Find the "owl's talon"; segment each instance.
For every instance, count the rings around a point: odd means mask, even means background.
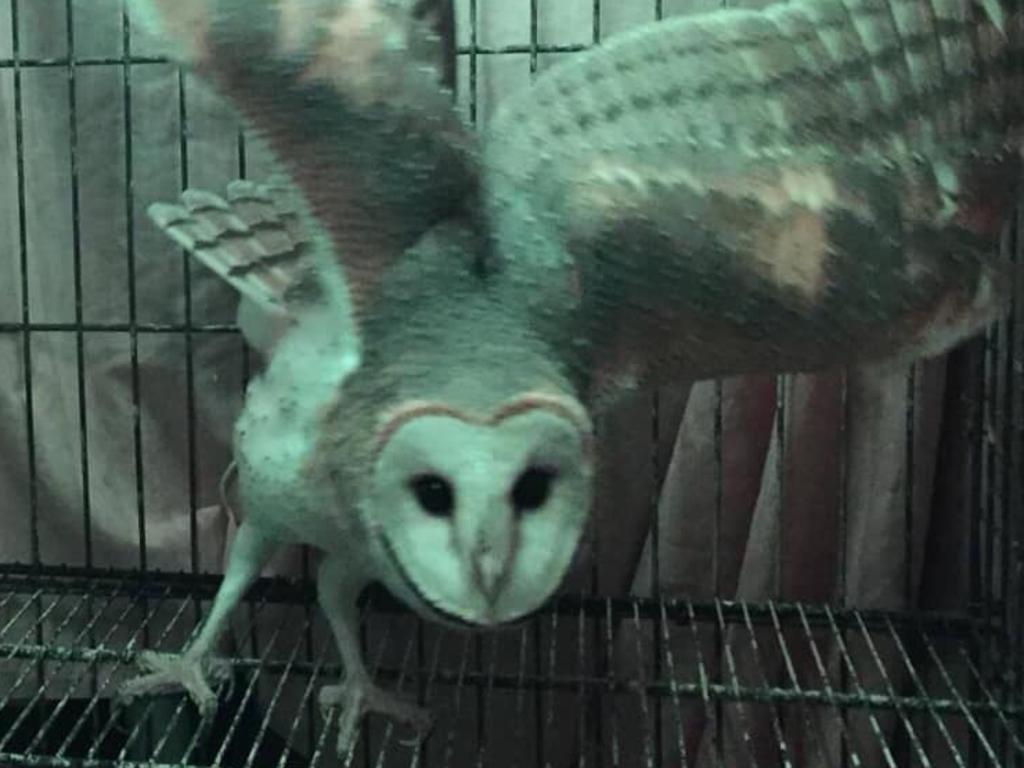
[[[117,693],[121,700],[129,701],[138,696],[155,695],[183,690],[194,703],[203,718],[209,717],[216,711],[218,696],[210,684],[210,679],[219,684],[230,676],[230,666],[225,660],[188,655],[162,653],[151,651],[145,651],[138,654],[136,665],[145,673],[124,683]]]
[[[417,732],[414,739],[402,741],[404,745],[416,747],[428,736],[433,724],[433,719],[428,711],[394,693],[381,689],[368,680],[359,679],[321,688],[319,700],[322,715],[328,720],[333,709],[339,708],[337,751],[338,756],[346,756],[354,745],[358,727],[364,715],[372,713],[385,715],[395,721],[411,726]]]

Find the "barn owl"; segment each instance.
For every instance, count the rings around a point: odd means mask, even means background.
[[[134,10],[171,44],[178,59],[220,91],[270,144],[284,173],[280,181],[231,183],[224,194],[190,190],[177,202],[149,209],[156,224],[239,291],[239,325],[269,363],[250,387],[234,434],[239,490],[245,517],[228,557],[225,577],[200,633],[182,656],[143,654],[145,675],[125,685],[125,696],[184,687],[205,712],[213,708],[214,649],[227,617],[278,545],[299,542],[320,550],[318,596],[341,652],[345,679],[321,692],[321,704],[341,709],[338,749],[348,749],[362,715],[377,711],[424,730],[428,715],[373,684],[359,655],[355,598],[366,582],[377,579],[426,617],[483,629],[518,621],[543,605],[565,576],[587,525],[593,474],[593,419],[628,392],[678,378],[691,380],[754,371],[806,371],[871,360],[905,360],[941,353],[987,326],[1005,305],[1013,269],[996,256],[1003,225],[1015,203],[1021,162],[1022,22],[1017,5],[949,0],[799,0],[758,11],[725,10],[649,24],[557,64],[505,103],[482,134],[470,129],[452,104],[452,7],[446,0],[134,0]]]

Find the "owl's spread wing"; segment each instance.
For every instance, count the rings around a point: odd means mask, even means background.
[[[461,208],[475,186],[475,138],[453,108],[454,41],[451,0],[279,0],[275,2],[244,0],[130,0],[139,15],[173,45],[177,57],[217,88],[267,141],[300,193],[313,239],[330,247],[313,249],[324,284],[344,285],[358,317],[372,303],[378,282],[391,264],[432,226]]]
[[[1002,14],[958,0],[800,0],[761,11],[730,10],[654,23],[555,67],[499,110],[486,138],[487,200],[504,251],[511,251],[530,216],[545,223],[569,258],[561,278],[577,286],[595,386],[656,376],[710,376],[750,370],[814,369],[866,358],[936,354],[994,318],[1006,281],[995,252],[1006,216],[1016,201],[1024,91],[1021,16],[1016,10]]]
[[[202,190],[186,190],[177,204],[158,203],[149,207],[149,215],[160,228],[207,267],[237,290],[242,300],[239,310],[240,327],[250,345],[266,354],[270,352],[277,340],[292,324],[304,305],[317,297],[310,256],[311,245],[299,215],[299,210],[286,184],[271,182],[260,184],[238,180],[228,185],[225,198]]]

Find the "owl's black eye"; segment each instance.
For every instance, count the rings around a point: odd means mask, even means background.
[[[545,504],[550,495],[553,483],[557,475],[556,471],[550,468],[540,467],[531,467],[521,474],[517,480],[511,492],[511,498],[513,505],[517,512],[529,512],[537,510]]]
[[[411,489],[422,509],[432,516],[441,517],[449,517],[453,512],[455,504],[455,496],[453,486],[444,478],[436,474],[420,475],[413,479],[410,484]]]

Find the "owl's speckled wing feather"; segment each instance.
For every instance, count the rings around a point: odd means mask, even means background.
[[[389,266],[435,224],[460,210],[476,185],[475,137],[453,108],[454,44],[451,0],[280,0],[271,3],[246,0],[132,0],[131,7],[173,45],[176,56],[221,92],[268,142],[304,201],[304,220],[327,289],[348,292],[357,316],[367,311]],[[344,279],[328,279],[341,263]]]
[[[240,325],[247,340],[254,348],[268,354],[304,307],[318,295],[311,257],[311,246],[289,186],[273,181],[261,184],[240,180],[229,184],[224,197],[200,190],[185,190],[177,204],[155,203],[147,212],[157,225],[198,260],[238,291],[243,300],[239,310]]]
[[[713,376],[754,369],[810,369],[871,357],[933,355],[982,328],[997,312],[1006,268],[995,257],[1002,226],[1016,199],[1024,93],[1024,33],[1019,8],[956,0],[799,0],[758,11],[731,9],[647,25],[553,68],[498,111],[486,138],[487,201],[502,250],[521,260],[540,250],[521,248],[527,221],[543,221],[570,261],[561,278],[576,287],[598,387],[610,379],[643,379],[663,375]]]

